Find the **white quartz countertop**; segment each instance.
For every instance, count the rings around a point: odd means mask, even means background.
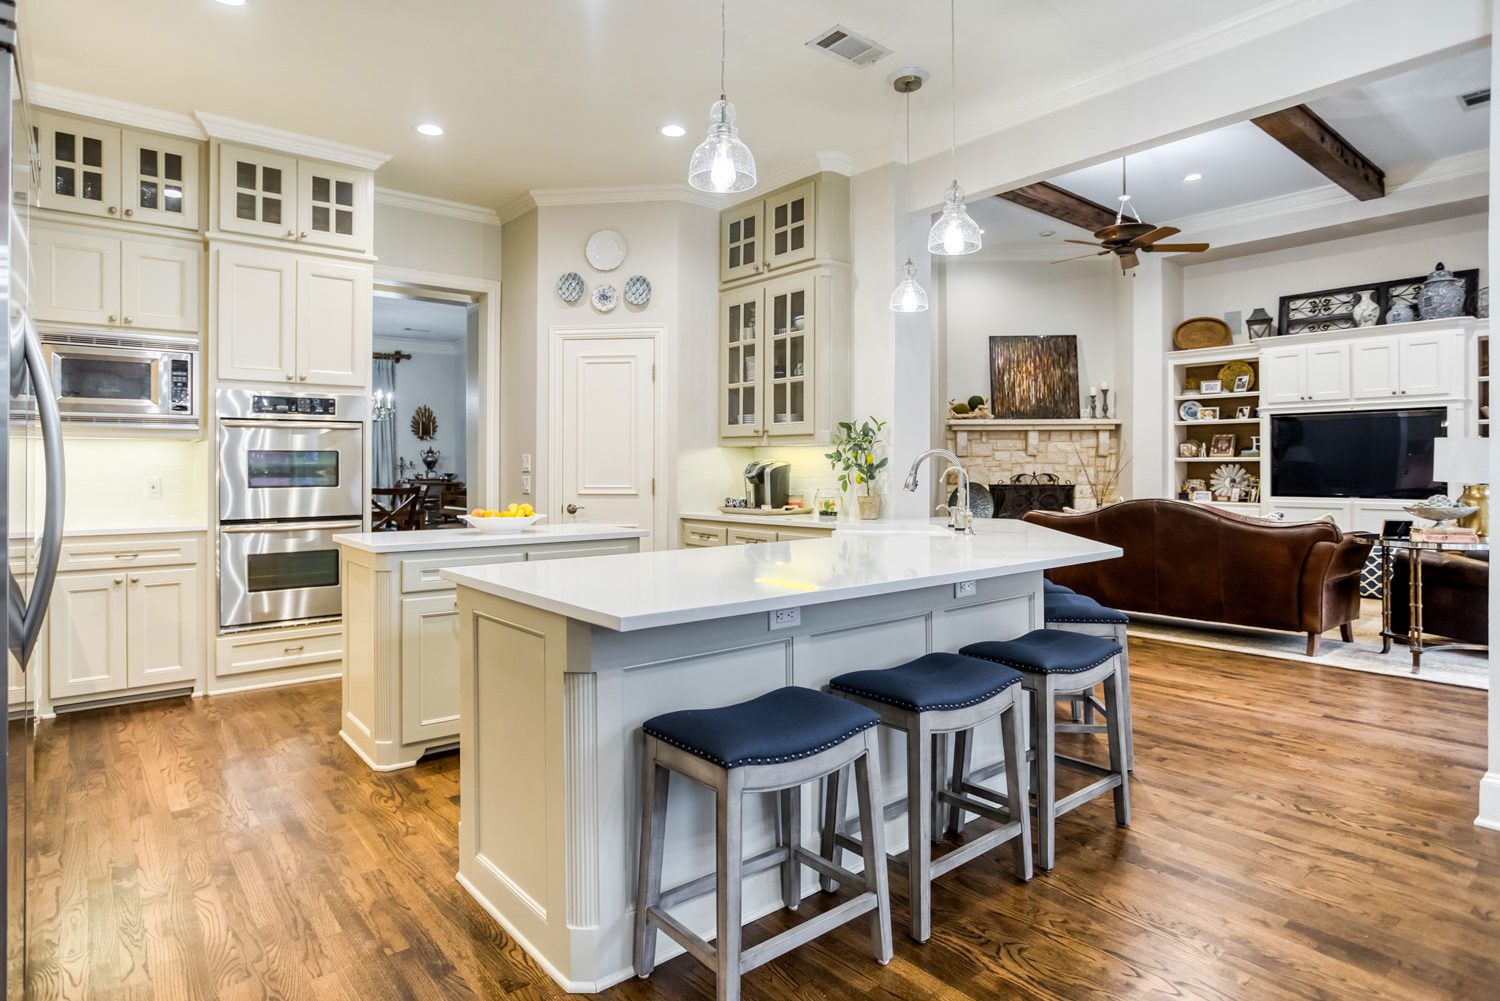
[[[847,523],[836,519],[824,519],[813,513],[805,514],[759,515],[747,511],[743,513],[726,513],[715,510],[681,512],[680,518],[684,520],[724,523],[762,525],[772,528],[778,525],[788,527],[813,527],[829,529],[835,529]]]
[[[630,631],[870,596],[1116,558],[1122,554],[1118,548],[1015,520],[989,520],[976,524],[976,535],[960,535],[926,522],[887,522],[874,531],[840,531],[829,538],[728,547],[711,547],[570,560],[446,569],[441,576],[459,585],[617,631]]]
[[[376,554],[384,553],[478,549],[569,542],[598,541],[648,537],[650,532],[643,529],[605,525],[573,523],[547,526],[539,524],[520,532],[488,534],[475,529],[446,529],[394,532],[354,533],[335,535],[332,541],[342,546]]]

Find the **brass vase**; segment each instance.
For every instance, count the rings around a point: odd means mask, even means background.
[[[1471,484],[1458,499],[1460,505],[1478,507],[1477,512],[1457,520],[1456,525],[1474,529],[1481,540],[1487,541],[1490,533],[1489,516],[1490,489],[1488,484]]]

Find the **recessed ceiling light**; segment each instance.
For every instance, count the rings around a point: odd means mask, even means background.
[[[1202,179],[1203,175],[1197,172],[1192,172],[1184,176],[1183,181],[1189,183],[1198,181]]]
[[[679,138],[687,134],[684,126],[674,123],[668,123],[660,126],[658,130],[662,136],[670,138]]]
[[[216,1],[222,5],[234,7],[240,7],[246,4],[247,0],[218,0]]]
[[[421,122],[415,126],[417,132],[425,136],[434,137],[438,137],[443,135],[445,131],[442,126],[434,122]]]

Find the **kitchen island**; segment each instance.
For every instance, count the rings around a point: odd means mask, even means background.
[[[443,567],[511,564],[638,552],[645,530],[609,526],[573,524],[548,527],[536,526],[517,533],[488,534],[472,529],[342,534],[332,538],[340,548],[344,640],[341,736],[372,769],[384,771],[412,766],[425,752],[457,744],[459,732],[458,618],[454,585],[438,576]]]
[[[444,569],[442,576],[458,585],[462,747],[459,881],[567,991],[593,993],[632,975],[631,938],[639,816],[640,724],[660,712],[732,704],[787,684],[820,687],[842,671],[892,666],[934,650],[954,651],[972,641],[1013,637],[1042,625],[1041,579],[1044,569],[1118,557],[1117,548],[1016,521],[987,521],[966,537],[924,522],[838,532],[829,539],[645,553],[608,559]],[[667,822],[663,885],[672,886],[714,870],[714,802],[709,790],[675,780]],[[745,801],[744,846],[747,858],[774,844],[774,804]],[[770,870],[746,881],[743,900],[747,922],[781,906],[779,875]],[[903,737],[884,733],[887,804],[904,799]],[[700,935],[713,934],[713,901],[710,896],[679,907],[674,915]],[[904,812],[887,810],[889,851],[905,848]],[[998,758],[998,729],[979,736],[975,763]],[[810,788],[804,790],[804,841],[811,838],[815,815]],[[662,935],[661,959],[681,950]],[[805,872],[804,894],[817,885]]]

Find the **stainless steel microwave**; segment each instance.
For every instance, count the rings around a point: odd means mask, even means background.
[[[61,420],[121,426],[197,428],[200,423],[198,380],[199,348],[196,339],[175,337],[95,335],[51,332],[41,334],[43,357],[56,393]]]

